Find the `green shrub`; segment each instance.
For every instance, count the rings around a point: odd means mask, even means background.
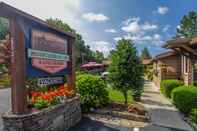
[[[186,114],[189,114],[190,112],[193,108],[197,108],[197,88],[192,86],[183,86],[179,87],[173,90],[172,93],[172,99],[177,108],[182,112]]]
[[[166,97],[171,98],[171,94],[172,90],[178,87],[183,85],[183,82],[182,82],[178,80],[164,80],[161,82],[160,89],[160,90]]]
[[[197,86],[197,80],[194,81],[194,86]]]
[[[195,109],[192,109],[189,116],[192,121],[196,123],[197,123],[197,108],[193,108]]]
[[[81,74],[83,75],[78,75],[76,80],[77,90],[80,95],[81,99],[81,106],[83,111],[85,112],[90,111],[91,107],[92,108],[102,107],[102,106],[107,104],[109,101],[108,95],[108,91],[106,90],[107,86],[107,85],[99,76],[95,76],[88,74]]]

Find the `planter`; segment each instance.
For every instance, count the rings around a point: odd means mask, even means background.
[[[3,127],[3,131],[65,131],[80,121],[81,117],[80,98],[78,94],[77,96],[67,99],[64,103],[54,106],[38,111],[27,114],[19,115],[12,114],[11,112],[7,112],[2,115],[4,128]]]

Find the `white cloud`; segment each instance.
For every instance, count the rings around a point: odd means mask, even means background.
[[[169,25],[165,25],[163,29],[162,30],[163,32],[167,32],[170,28],[171,26]]]
[[[99,51],[104,53],[104,56],[107,56],[109,54],[110,50],[114,49],[113,48],[112,44],[108,42],[104,41],[94,41],[90,43],[90,45],[91,49],[95,51]]]
[[[122,39],[122,37],[116,37],[115,36],[114,41],[116,41],[116,42]]]
[[[142,29],[145,30],[153,30],[158,28],[158,26],[154,24],[150,24],[149,22],[145,22],[145,23],[146,24],[142,25]]]
[[[8,3],[8,4],[26,12],[40,18],[44,20],[48,18],[57,18],[62,20],[68,24],[73,28],[78,29],[76,30],[81,31],[81,28],[80,28],[82,24],[81,20],[79,19],[82,12],[82,4],[81,0],[60,0],[57,2],[58,1],[48,0],[42,0],[38,1],[32,0],[1,0],[4,2]],[[56,7],[58,8],[53,8]]]
[[[140,34],[138,33],[143,34],[144,34],[144,31],[151,31],[156,29],[159,27],[155,24],[152,24],[148,22],[146,22],[143,24],[140,23],[140,18],[138,17],[133,17],[135,18],[130,18],[122,22],[123,23],[123,27],[121,29],[126,32],[129,33],[136,34]]]
[[[130,22],[134,21],[138,21],[139,23],[140,19],[139,17],[131,17],[133,18],[129,18],[122,22],[124,25],[128,25]]]
[[[177,25],[176,29],[180,29],[182,27],[179,25]]]
[[[141,28],[139,24],[140,19],[138,18],[130,18],[123,22],[124,24],[124,26],[122,28],[123,31],[133,33],[135,34],[140,32],[141,30]]]
[[[134,35],[128,34],[126,35],[124,35],[123,38],[128,39],[134,41],[134,43],[139,44],[152,44],[158,46],[159,46],[165,42],[163,41],[161,35],[157,34],[151,35],[142,35],[138,34]]]
[[[118,32],[114,29],[106,29],[105,32],[111,33],[115,33]]]
[[[103,22],[109,20],[109,18],[103,14],[98,14],[90,12],[88,13],[86,13],[82,14],[82,18],[83,18],[88,21],[91,22]]]
[[[169,8],[165,6],[159,6],[157,10],[157,14],[158,13],[162,15],[165,15],[169,10]]]

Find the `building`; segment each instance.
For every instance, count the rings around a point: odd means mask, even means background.
[[[165,48],[174,50],[176,52],[181,55],[181,76],[183,80],[186,85],[192,85],[197,78],[197,59],[197,35],[196,37],[188,38],[179,38],[168,41],[167,42],[164,46]]]
[[[177,53],[173,51],[167,51],[169,52],[165,52],[156,56],[155,57],[153,60],[153,80],[155,84],[159,87],[160,87],[160,82],[165,79],[181,79],[181,56]]]

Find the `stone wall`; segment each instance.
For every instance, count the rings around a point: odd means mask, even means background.
[[[9,112],[5,113],[2,117],[4,126],[3,131],[65,131],[79,122],[81,118],[81,114],[80,101],[79,96],[77,96],[67,100],[65,103],[55,106],[44,109],[38,112],[30,113],[32,114],[20,115],[15,115]]]

